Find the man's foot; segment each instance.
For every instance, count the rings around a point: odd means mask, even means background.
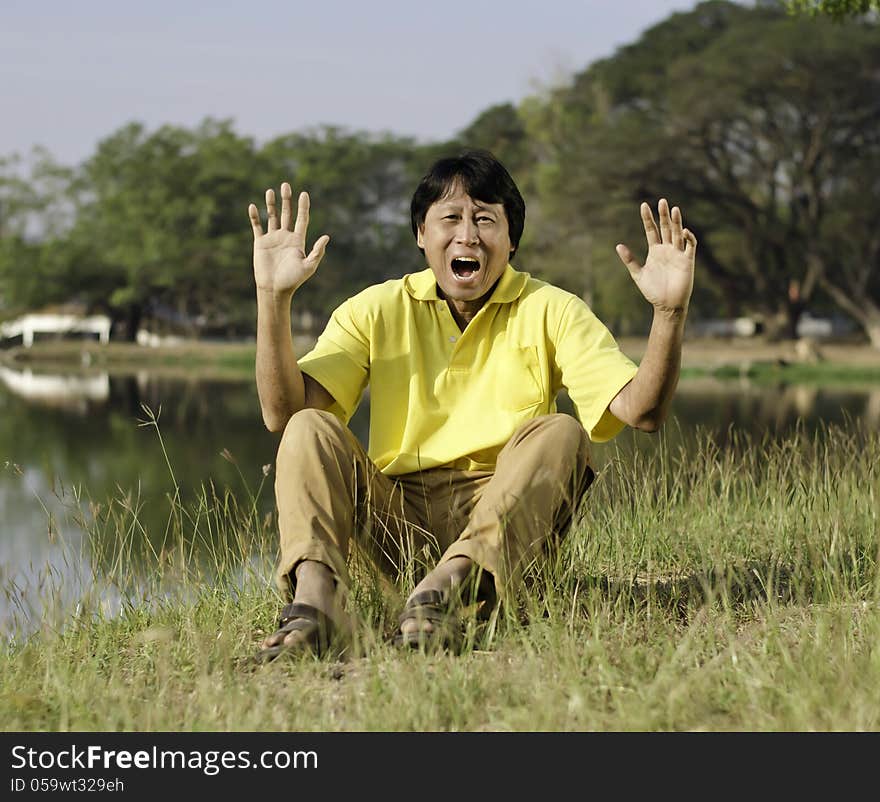
[[[430,644],[443,647],[455,645],[460,628],[460,623],[455,612],[457,608],[478,605],[478,617],[485,617],[495,605],[494,583],[491,575],[483,571],[469,558],[461,556],[452,558],[433,569],[416,587],[408,599],[401,618],[400,631],[396,641],[401,644],[418,647]]]
[[[312,652],[318,655],[325,654],[344,629],[343,625],[336,623],[345,621],[345,615],[340,602],[334,575],[330,568],[319,562],[307,560],[300,563],[295,571],[297,581],[294,602],[282,609],[278,629],[261,643],[262,649],[257,656],[258,661],[267,662],[282,654],[300,654]]]

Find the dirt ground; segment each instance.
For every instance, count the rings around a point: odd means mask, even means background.
[[[834,343],[807,341],[785,341],[772,343],[756,338],[686,338],[683,346],[682,363],[683,368],[697,368],[712,369],[727,365],[741,365],[745,363],[776,363],[783,361],[790,363],[806,362],[813,363],[820,361],[835,364],[863,367],[880,367],[880,349],[875,349],[866,344]],[[623,351],[633,359],[641,359],[646,343],[645,338],[620,338],[618,342]]]

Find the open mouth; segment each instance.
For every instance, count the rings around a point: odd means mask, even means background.
[[[456,278],[463,281],[471,279],[480,269],[480,265],[478,259],[463,257],[453,259],[451,263],[452,271]]]

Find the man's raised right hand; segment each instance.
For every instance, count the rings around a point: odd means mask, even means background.
[[[314,273],[323,257],[330,238],[327,234],[320,237],[307,255],[305,249],[309,215],[310,200],[307,192],[300,192],[296,220],[292,221],[291,186],[286,182],[281,185],[282,204],[280,222],[277,213],[274,189],[266,190],[267,232],[263,232],[258,207],[254,204],[249,205],[248,212],[254,235],[254,272],[257,289],[278,295],[291,294]]]

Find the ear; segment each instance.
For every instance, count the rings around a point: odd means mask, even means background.
[[[419,248],[424,248],[424,223],[419,225],[417,231],[417,244]]]

